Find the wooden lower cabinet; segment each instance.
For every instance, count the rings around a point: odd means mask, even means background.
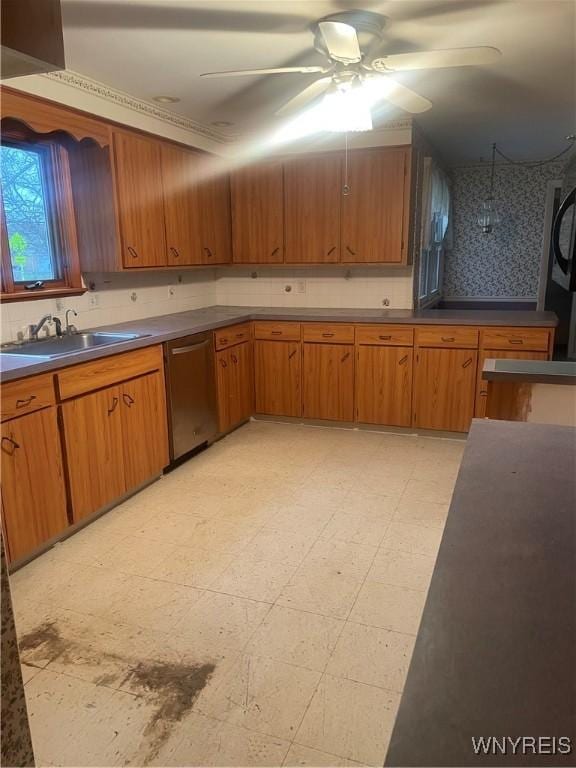
[[[68,476],[74,522],[78,522],[125,493],[122,420],[120,404],[121,400],[120,386],[112,386],[64,403],[61,408],[66,450]]]
[[[246,342],[225,349],[216,353],[216,369],[218,400],[219,424],[219,432],[226,432],[243,422],[249,419],[254,411],[254,370],[252,342]]]
[[[1,451],[2,489],[2,506],[10,560],[14,561],[26,556],[63,531],[68,525],[66,494],[59,432],[55,407],[54,406],[2,423]]]
[[[153,372],[125,382],[119,385],[121,401],[120,406],[122,425],[123,450],[125,489],[129,491],[153,477],[159,475],[169,462],[167,424],[164,379],[160,372]]]
[[[296,341],[279,341],[258,340],[254,342],[255,398],[255,411],[261,414],[300,417],[302,413],[301,378],[302,368],[302,356],[301,343]]]
[[[469,429],[474,409],[477,362],[478,354],[475,349],[417,348],[415,352],[414,392],[413,401],[413,426],[424,429],[464,432]]]
[[[391,346],[367,346],[362,345],[357,347],[356,372],[356,420],[361,423],[406,427],[411,426],[412,416],[412,393],[413,351],[412,347]]]
[[[162,374],[158,371],[67,401],[61,406],[66,450],[68,474],[74,523],[85,518],[162,471],[168,463],[168,447],[164,391]]]
[[[490,413],[487,412],[488,381],[482,379],[483,364],[486,359],[514,359],[547,360],[549,356],[547,352],[527,351],[485,350],[479,352],[475,410],[475,418],[483,418],[487,416],[491,418],[506,418],[506,414],[514,412],[514,403],[518,397],[520,385],[512,382],[493,382],[490,399]]]
[[[354,421],[354,345],[339,344],[303,343],[303,367],[302,371],[303,387],[303,414],[304,418],[344,421]]]

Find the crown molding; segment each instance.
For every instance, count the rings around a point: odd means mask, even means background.
[[[212,128],[166,109],[155,104],[135,97],[85,76],[70,70],[62,70],[42,74],[41,77],[61,83],[102,99],[113,104],[156,119],[170,125],[221,144],[229,145],[236,141],[236,136],[226,135]]]

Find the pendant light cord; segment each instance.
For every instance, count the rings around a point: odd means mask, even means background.
[[[350,189],[348,183],[348,132],[346,131],[344,135],[345,137],[345,159],[344,176],[343,195],[349,195]]]
[[[542,161],[520,161],[512,159],[496,147],[496,144],[493,144],[493,158],[494,156],[494,152],[507,162],[513,165],[535,168],[545,165],[559,159],[571,150],[574,145],[574,138],[567,139],[570,143],[567,147],[555,155]]]
[[[494,194],[494,187],[495,165],[495,158],[497,150],[496,143],[493,143],[492,148],[491,174],[490,185],[490,198],[492,201]]]

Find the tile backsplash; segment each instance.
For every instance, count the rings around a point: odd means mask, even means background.
[[[360,268],[324,267],[319,269],[269,268],[212,268],[181,272],[141,272],[135,273],[83,274],[85,284],[91,288],[84,295],[60,299],[44,299],[1,304],[1,342],[16,340],[19,333],[48,313],[63,317],[66,310],[73,307],[79,316],[71,319],[78,328],[84,329],[166,314],[170,314],[215,305],[259,305],[263,306],[381,308],[387,300],[389,308],[410,308],[412,304],[412,268]]]

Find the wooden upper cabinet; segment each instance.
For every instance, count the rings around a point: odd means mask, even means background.
[[[211,160],[207,159],[201,166],[206,166],[206,173],[202,172],[198,192],[200,200],[200,228],[202,264],[225,264],[230,262],[232,257],[231,226],[230,183],[229,175],[214,171],[211,172],[209,166]]]
[[[282,263],[284,259],[284,212],[283,167],[281,162],[268,162],[241,169],[233,173],[231,181],[232,203],[232,227],[233,259],[234,263]]]
[[[196,184],[199,163],[197,154],[168,143],[161,143],[161,159],[167,251],[167,265],[172,266],[202,264],[202,258],[200,201]]]
[[[115,180],[122,255],[123,268],[134,268],[166,266],[167,261],[160,142],[130,132],[116,131],[113,136]]]
[[[410,187],[409,148],[379,148],[375,149],[360,149],[349,153],[348,174],[343,183],[348,185],[350,191],[342,196],[342,263],[405,263],[407,259]]]
[[[301,157],[288,160],[284,167],[286,247],[285,261],[292,263],[332,263],[340,261],[340,215],[342,195],[342,156],[338,153],[327,153],[321,156]]]

